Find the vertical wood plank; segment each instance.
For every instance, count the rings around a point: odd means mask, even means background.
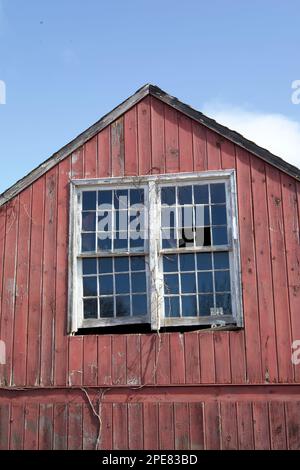
[[[138,103],[137,107],[138,125],[138,142],[139,164],[139,175],[146,175],[151,173],[151,116],[150,97],[148,96]]]
[[[124,116],[124,138],[125,160],[125,176],[133,176],[138,175],[138,148],[137,125],[137,109],[135,105],[134,107],[127,111]]]
[[[16,274],[17,252],[18,230],[19,206],[19,197],[17,197],[7,203],[7,215],[5,239],[5,253],[10,255],[4,257],[2,295],[1,333],[1,340],[5,342],[6,354],[6,364],[0,364],[0,386],[7,386],[11,385],[12,375],[13,334],[16,291]]]
[[[289,306],[289,298],[287,276],[285,247],[284,224],[282,209],[282,200],[280,178],[280,174],[278,170],[266,164],[267,193],[268,203],[269,226],[271,255],[273,286],[274,305],[278,359],[279,382],[291,382],[293,379],[293,369],[291,359],[290,349],[286,346],[291,343],[291,330]]]
[[[31,236],[31,246],[29,270],[30,271],[29,288],[28,323],[28,329],[27,370],[27,385],[38,385],[40,381],[40,356],[41,334],[41,318],[42,300],[43,264],[44,215],[45,182],[45,178],[41,178],[33,184],[32,193],[32,213]]]
[[[160,450],[170,450],[174,449],[174,411],[172,403],[159,403],[159,446]]]
[[[125,161],[124,142],[124,117],[122,116],[111,124],[111,152],[112,176],[124,176]]]
[[[258,284],[258,301],[260,316],[260,329],[262,358],[263,380],[267,382],[278,382],[278,368],[276,342],[275,335],[276,335],[274,315],[273,288],[270,255],[270,243],[268,226],[266,221],[268,221],[268,214],[266,196],[266,181],[265,166],[264,162],[255,157],[251,157],[251,164],[253,208],[255,224],[255,238],[256,264]]]
[[[269,424],[268,407],[266,402],[253,402],[253,414],[254,432],[254,436],[255,450],[266,450],[270,449],[270,441]]]
[[[170,353],[171,375],[171,384],[181,384],[185,382],[185,371],[184,348],[184,335],[181,333],[174,333],[176,332],[170,334]]]
[[[204,404],[205,428],[205,441],[206,445],[205,446],[206,450],[216,450],[220,449],[220,418],[219,403],[216,401],[211,401]]]
[[[53,345],[56,295],[56,237],[57,215],[57,166],[46,174],[45,211],[45,222],[43,260],[43,283],[42,306],[41,339],[41,384],[46,385],[53,385],[53,373],[54,365],[53,361],[54,343]]]
[[[128,427],[127,420],[128,422],[127,411],[127,404],[121,403],[113,403],[113,450],[128,450]]]
[[[189,172],[193,171],[193,151],[192,128],[192,123],[191,119],[186,116],[180,113],[178,118],[179,132],[179,149],[180,171],[183,172]]]
[[[206,137],[206,132],[205,127],[199,124],[192,120],[192,129],[193,147],[194,169],[196,171],[203,171],[207,170],[207,160]]]
[[[68,375],[68,382],[69,386],[76,385],[82,385],[83,381],[83,336],[72,336],[68,338],[68,348],[69,352],[68,354],[69,358]]]
[[[59,164],[58,171],[58,197],[57,220],[56,274],[56,297],[55,320],[55,339],[54,362],[54,383],[61,386],[66,385],[67,367],[67,314],[68,270],[68,245],[69,203],[69,186],[70,160],[68,158]]]
[[[160,174],[165,172],[165,149],[164,126],[164,106],[163,102],[151,96],[151,133],[152,155],[152,173]]]
[[[113,384],[117,385],[126,384],[126,337],[123,335],[113,335],[112,338],[112,380]]]
[[[213,333],[214,345],[215,365],[216,375],[216,383],[231,383],[230,355],[229,344],[229,332],[225,331],[216,331]]]
[[[101,437],[99,449],[106,450],[112,449],[113,447],[113,438],[112,431],[113,427],[112,404],[110,403],[102,403],[101,408],[101,414],[102,424]]]
[[[10,424],[10,404],[6,403],[7,404],[0,404],[0,420],[1,424],[0,429],[0,450],[9,450]]]
[[[97,167],[98,174],[97,175],[99,178],[104,177],[110,177],[112,173],[111,166],[111,156],[110,147],[111,149],[110,140],[110,128],[109,126],[104,129],[98,134],[98,147],[97,156],[98,160]]]
[[[252,402],[237,402],[237,424],[238,434],[237,432],[238,440],[238,446],[239,450],[254,450],[254,436],[253,423]]]
[[[0,306],[1,308],[2,302],[2,293],[3,275],[4,263],[5,243],[6,221],[6,205],[5,205],[1,207],[0,208]],[[1,310],[2,310],[0,307],[0,326],[1,328]],[[0,329],[0,333],[1,335],[1,331]]]
[[[141,364],[142,384],[151,384],[155,383],[155,379],[156,351],[156,339],[155,334],[143,334],[141,337]]]
[[[229,331],[230,355],[231,372],[232,380],[232,384],[237,384],[246,383],[246,379],[247,375],[246,373],[245,352],[245,342],[244,331]]]
[[[128,448],[134,450],[143,449],[143,413],[142,415],[143,409],[141,403],[128,403],[128,435],[129,433],[128,442]]]
[[[175,442],[175,450],[186,450],[190,449],[190,444],[189,421],[189,409],[187,403],[174,403],[174,420]]]
[[[111,335],[99,335],[98,338],[98,385],[110,385],[112,382],[112,364],[111,357],[112,359],[111,339]]]
[[[63,403],[58,403],[54,405],[54,425],[53,446],[53,450],[67,450],[68,420],[68,409],[67,404]]]
[[[300,318],[299,314],[300,310],[300,252],[299,233],[298,210],[297,197],[294,179],[282,173],[281,176],[284,223],[286,250],[287,273],[288,277],[289,295],[292,335],[292,341],[300,339]],[[300,380],[300,366],[294,366],[294,373],[295,379],[298,383]]]
[[[251,384],[262,380],[261,363],[261,352],[258,305],[256,269],[254,243],[254,228],[252,208],[251,185],[249,155],[243,149],[237,148],[237,178],[240,240],[243,299],[243,303],[245,330],[247,378]]]
[[[221,142],[221,163],[222,169],[235,169],[236,167],[235,152],[235,147],[233,143],[226,139],[222,139]]]
[[[144,437],[144,450],[155,450],[159,449],[158,428],[158,404],[150,402],[144,402],[143,425],[144,427],[143,431]]]
[[[16,273],[16,297],[14,327],[13,364],[12,379],[14,385],[21,386],[26,384],[26,367],[27,345],[28,300],[29,273],[30,255],[30,241],[31,219],[31,196],[32,192],[31,187],[23,191],[20,195],[19,225],[18,232],[17,260]]]
[[[82,450],[82,432],[83,424],[82,409],[82,405],[78,403],[70,403],[68,408],[68,450]]]
[[[200,383],[200,364],[199,349],[198,332],[187,332],[184,334],[185,354],[185,376],[187,384],[195,384]]]
[[[25,414],[24,437],[24,450],[38,450],[38,433],[39,411],[39,405],[36,403],[27,403],[25,407]]]
[[[39,411],[39,450],[52,450],[53,448],[53,404],[40,404]]]
[[[206,130],[207,142],[207,154],[208,166],[208,170],[217,170],[221,169],[221,155],[220,151],[221,143],[221,138],[218,134],[208,129]]]
[[[84,154],[83,147],[80,147],[79,149],[74,152],[71,156],[71,177],[74,179],[78,179],[83,178],[84,174]]]
[[[139,385],[141,382],[141,349],[140,342],[141,336],[138,334],[127,335],[127,346],[126,350],[127,358],[126,363],[127,361],[127,385]]]
[[[213,333],[208,331],[204,332],[199,332],[200,361],[201,383],[215,383],[215,363],[214,350]]]
[[[270,432],[271,436],[271,450],[282,450],[287,449],[286,431],[285,424],[285,417],[284,402],[270,402],[269,405]]]
[[[292,402],[286,402],[285,406],[286,416],[286,422],[288,442],[288,450],[300,450],[300,401],[295,402],[291,401]]]
[[[166,168],[166,173],[172,173],[179,172],[179,153],[178,130],[178,115],[176,110],[165,104],[165,136]]]
[[[97,175],[97,136],[95,136],[84,144],[84,177],[87,178],[95,178]]]
[[[156,371],[156,384],[170,384],[171,379],[170,374],[170,334],[166,333],[161,333],[156,339],[156,362],[157,366]]]
[[[204,424],[203,407],[203,403],[189,403],[190,421],[190,450],[204,450]]]
[[[97,344],[97,335],[88,335],[83,337],[83,368],[84,366],[83,375],[83,381],[84,385],[89,386],[93,386],[97,385],[97,373],[98,369],[97,356],[98,351]]]
[[[24,404],[17,404],[13,403],[11,407],[11,416],[10,421],[11,425],[10,436],[10,450],[23,450],[24,428]]]
[[[233,402],[224,402],[226,401],[220,403],[221,419],[221,431],[222,429],[221,438],[221,446],[222,450],[238,450],[237,427],[236,404]]]
[[[94,415],[90,405],[83,405],[83,419],[82,442],[83,450],[96,450],[97,441],[98,433],[98,421]]]

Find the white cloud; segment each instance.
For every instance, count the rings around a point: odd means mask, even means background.
[[[203,113],[220,123],[240,133],[245,137],[253,141],[258,145],[267,149],[271,152],[292,164],[300,168],[300,123],[280,114],[270,114],[261,112],[251,111],[238,107],[234,107],[227,104],[223,105],[215,102],[208,102],[202,107]]]

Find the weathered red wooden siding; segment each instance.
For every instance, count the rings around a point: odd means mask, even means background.
[[[140,402],[103,398],[101,440],[103,447],[126,448],[151,447],[228,448],[275,448],[300,446],[300,404],[286,392],[280,401],[245,399],[255,384],[273,384],[275,393],[279,383],[300,384],[300,366],[293,366],[291,360],[291,342],[300,338],[300,252],[299,235],[300,213],[300,183],[246,151],[149,95],[134,107],[0,209],[0,338],[6,342],[8,363],[0,366],[0,386],[5,387],[34,387],[36,400],[25,401],[28,392],[18,395],[9,405],[8,398],[11,391],[0,390],[0,448],[94,448],[97,437],[97,418],[93,416],[83,390],[78,401],[68,403],[68,387],[124,387],[128,390],[141,385],[155,385],[159,387],[202,385],[206,391],[208,384],[241,385],[240,394],[224,401],[210,398],[208,394],[201,400],[191,401],[190,388],[181,388],[183,394],[180,400],[170,394],[170,400],[159,403],[150,399],[146,392]],[[127,335],[66,336],[69,179],[189,171],[203,171],[236,167],[237,181],[245,329],[238,331],[219,331],[203,330],[195,332]],[[48,387],[59,387],[61,395],[59,402],[53,398]]]

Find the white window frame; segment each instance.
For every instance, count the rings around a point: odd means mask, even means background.
[[[117,324],[150,323],[153,330],[173,326],[209,325],[213,326],[231,324],[243,327],[242,296],[240,260],[240,251],[238,229],[238,215],[235,170],[219,170],[202,172],[168,174],[137,177],[118,177],[95,179],[84,179],[70,180],[70,215],[69,238],[69,280],[68,329],[69,333],[74,333],[80,328],[103,327]],[[205,184],[225,182],[229,250],[221,246],[213,247],[202,247],[186,250],[188,252],[203,252],[228,251],[230,264],[231,295],[232,303],[232,315],[215,315],[208,317],[177,317],[164,317],[164,292],[162,263],[163,253],[181,253],[185,251],[181,249],[174,249],[162,250],[160,246],[160,218],[161,214],[160,189],[164,186],[192,184],[197,182]],[[147,277],[148,311],[147,317],[136,317],[116,319],[83,319],[82,296],[82,284],[81,259],[90,255],[80,253],[81,239],[81,195],[83,190],[97,190],[104,188],[115,189],[143,187],[145,191],[145,206],[149,205],[149,218],[148,222],[149,230],[148,249],[149,253],[145,255],[149,265]],[[128,255],[128,253],[113,253],[110,257]]]

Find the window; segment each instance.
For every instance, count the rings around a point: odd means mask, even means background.
[[[153,329],[170,326],[230,324],[242,325],[241,293],[234,170],[187,174],[163,175],[135,178],[115,178],[99,180],[75,180],[71,184],[69,307],[71,333],[80,328],[142,323],[149,323]]]

